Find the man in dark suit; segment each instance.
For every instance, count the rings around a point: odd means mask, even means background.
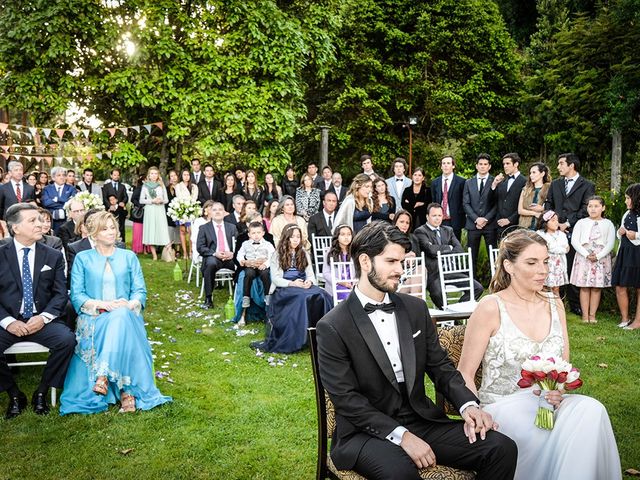
[[[4,220],[4,214],[9,207],[17,203],[35,201],[35,191],[33,187],[23,181],[24,171],[22,163],[17,161],[10,161],[7,167],[11,177],[7,183],[0,185],[0,220]]]
[[[342,175],[338,172],[334,172],[332,176],[332,185],[329,190],[336,194],[338,201],[338,208],[346,196],[348,192],[348,188],[342,185]]]
[[[52,167],[51,173],[54,183],[46,186],[43,190],[41,199],[43,207],[51,212],[53,223],[53,229],[56,234],[61,226],[66,222],[66,212],[64,208],[67,201],[77,194],[76,187],[66,184],[66,178],[67,170],[62,167]]]
[[[243,207],[246,202],[246,200],[244,196],[240,194],[232,196],[232,210],[229,214],[224,217],[224,222],[231,224],[237,228],[240,221],[240,217]]]
[[[589,198],[595,194],[595,187],[593,183],[587,180],[579,174],[580,162],[578,155],[571,153],[559,155],[557,170],[562,177],[552,181],[545,204],[545,209],[556,211],[560,225],[560,229],[566,233],[571,247],[571,232],[578,220],[588,216],[587,207]],[[582,314],[580,306],[578,288],[570,284],[565,287],[571,311],[578,315]],[[568,274],[570,278],[575,255],[575,251],[572,246],[567,254]]]
[[[395,227],[385,222],[373,222],[362,229],[353,240],[351,251],[358,283],[348,298],[323,317],[317,324],[318,353],[320,376],[336,410],[336,428],[331,447],[331,457],[337,469],[352,469],[369,479],[419,479],[418,468],[438,464],[477,471],[477,479],[513,479],[517,457],[517,447],[511,439],[493,430],[494,423],[490,415],[479,409],[477,397],[466,387],[463,379],[439,344],[436,331],[424,301],[408,295],[396,293],[402,273],[405,253],[410,249],[410,240]],[[438,390],[458,408],[464,421],[452,421],[425,395],[424,374],[429,375]]]
[[[521,193],[526,183],[526,177],[519,172],[520,157],[516,152],[505,154],[502,159],[504,174],[501,173],[495,177],[491,185],[491,192],[492,200],[496,205],[497,210],[496,217],[497,228],[496,235],[498,241],[506,230],[511,231],[513,228],[518,226],[519,220],[518,206]]]
[[[204,166],[204,176],[201,181],[197,184],[198,188],[198,199],[203,206],[207,200],[218,201],[220,200],[221,187],[218,184],[214,177],[214,168],[208,164]]]
[[[325,199],[324,198],[325,193],[332,187],[332,178],[333,172],[330,166],[327,165],[322,168],[322,175],[318,177],[314,183],[314,187],[320,189],[320,195],[321,199]]]
[[[336,225],[334,224],[336,211],[338,202],[335,193],[329,191],[324,195],[323,206],[323,210],[311,216],[309,220],[307,228],[308,232],[308,239],[313,235],[318,236],[331,236]]]
[[[497,209],[495,203],[492,199],[490,187],[494,178],[488,173],[491,167],[489,155],[483,153],[478,155],[476,165],[477,175],[469,179],[465,183],[463,198],[463,205],[466,216],[466,222],[465,227],[468,232],[468,245],[471,249],[474,271],[477,272],[477,261],[481,239],[484,237],[486,247],[488,252],[489,245],[496,247],[496,224],[495,220]]]
[[[202,181],[204,177],[201,168],[201,164],[199,159],[195,158],[191,160],[191,170],[192,168],[191,176],[191,180],[192,184],[197,185]]]
[[[95,183],[94,178],[94,171],[90,168],[86,168],[83,170],[82,181],[77,183],[76,188],[79,191],[87,191],[92,194],[96,195],[102,198],[102,187]]]
[[[117,218],[120,235],[122,241],[125,242],[125,223],[127,215],[126,205],[128,201],[128,197],[126,189],[120,178],[120,171],[117,169],[113,169],[110,174],[110,182],[106,182],[102,189],[104,206],[107,211],[111,211],[113,215]],[[115,205],[112,205],[110,198],[115,196]]]
[[[32,397],[32,404],[36,414],[48,414],[47,394],[49,387],[62,388],[66,373],[76,343],[75,336],[67,326],[55,320],[64,312],[67,300],[63,256],[61,252],[52,249],[38,242],[42,236],[42,225],[38,209],[35,205],[20,203],[8,208],[5,219],[14,241],[0,246],[0,353],[19,341],[34,341],[50,349],[50,354],[39,385]],[[0,355],[0,390],[9,392],[9,402],[6,418],[12,418],[20,414],[26,408],[27,398],[16,385],[4,355]]]
[[[68,221],[63,224],[58,231],[58,236],[62,242],[66,252],[69,244],[80,239],[80,235],[75,232],[77,224],[80,219],[85,213],[85,208],[83,202],[75,199],[70,201],[67,210]]]
[[[437,260],[437,253],[445,254],[452,253],[463,253],[464,250],[454,233],[452,228],[442,225],[443,214],[442,207],[436,203],[430,203],[427,208],[427,223],[415,230],[414,235],[418,241],[421,251],[425,253],[425,266],[427,270],[427,289],[436,308],[443,309],[443,295],[439,278],[439,268]],[[481,284],[474,279],[474,299],[478,301],[484,290]],[[460,301],[470,301],[470,292],[465,291]],[[461,286],[467,283],[462,281]]]
[[[233,260],[233,238],[238,234],[235,226],[224,221],[225,210],[223,205],[216,201],[211,208],[212,216],[212,221],[201,226],[199,230],[196,246],[198,252],[203,258],[202,264],[205,298],[202,308],[207,309],[213,307],[212,295],[216,272],[222,268],[234,270],[235,266]]]
[[[431,197],[433,202],[438,203],[443,206],[444,217],[443,224],[452,227],[457,238],[461,241],[462,228],[464,227],[466,219],[463,204],[463,194],[465,182],[464,178],[454,174],[455,164],[455,160],[452,156],[448,155],[441,159],[441,165],[442,175],[434,179],[431,183]]]

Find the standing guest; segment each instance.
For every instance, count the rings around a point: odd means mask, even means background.
[[[410,213],[414,222],[414,229],[418,228],[426,222],[426,208],[430,201],[430,192],[425,182],[425,173],[423,169],[419,167],[414,169],[412,177],[412,184],[410,188],[406,188],[403,192],[402,201],[402,208]]]
[[[616,296],[621,315],[621,321],[618,326],[630,330],[640,328],[640,238],[638,238],[638,218],[640,214],[640,183],[634,183],[625,190],[625,203],[627,210],[623,216],[620,227],[617,232],[620,242],[612,278],[612,283],[616,288]],[[628,290],[629,286],[635,289],[637,302],[635,318],[632,322],[629,316],[629,299]]]
[[[393,161],[393,171],[394,175],[386,180],[390,194],[394,199],[397,211],[402,210],[402,197],[405,189],[411,186],[412,182],[405,174],[407,167],[407,163],[405,159],[400,156]]]
[[[242,193],[246,200],[251,200],[261,209],[263,203],[264,193],[261,187],[259,186],[256,171],[251,169],[247,170],[245,180],[244,187]]]
[[[389,193],[387,184],[384,179],[378,177],[373,182],[373,187],[372,198],[373,204],[372,217],[372,221],[379,220],[383,220],[389,222],[393,220],[396,210],[395,200]],[[424,191],[427,191],[426,186]]]
[[[330,166],[327,165],[322,168],[322,175],[316,182],[314,186],[320,190],[320,194],[321,200],[324,199],[325,194],[331,187],[333,183],[332,178],[333,172]]]
[[[237,261],[245,274],[243,284],[243,293],[242,304],[243,312],[240,320],[237,325],[242,328],[246,323],[245,319],[246,309],[250,307],[251,301],[250,294],[252,286],[254,280],[258,278],[262,281],[263,287],[265,292],[269,292],[271,284],[270,271],[269,269],[272,255],[275,253],[275,247],[264,238],[265,231],[263,223],[258,221],[253,221],[249,224],[248,231],[249,239],[243,242],[236,256]]]
[[[53,230],[57,233],[59,229],[66,220],[66,215],[64,207],[67,201],[77,193],[75,187],[65,184],[66,176],[66,169],[62,167],[52,167],[51,174],[55,182],[45,187],[42,196],[42,206],[51,212],[53,220]]]
[[[272,234],[276,247],[279,244],[281,235],[286,224],[297,224],[302,232],[303,239],[302,240],[303,246],[307,251],[311,251],[311,246],[308,237],[308,229],[307,222],[301,216],[297,215],[294,199],[290,196],[284,195],[281,200],[276,216],[272,220],[270,233]]]
[[[373,209],[373,203],[370,197],[372,189],[372,180],[368,175],[362,174],[358,174],[354,179],[349,190],[349,192],[342,204],[336,216],[336,224],[344,224],[349,226],[353,229],[354,234],[360,231],[370,220]]]
[[[76,184],[76,189],[80,191],[87,191],[102,198],[102,190],[100,186],[94,182],[94,171],[90,168],[84,168],[82,176],[82,180]]]
[[[256,202],[249,200],[243,203],[242,209],[240,214],[240,218],[236,225],[236,229],[240,235],[248,231],[248,225],[250,222],[249,217],[258,212],[258,208]]]
[[[220,188],[214,177],[214,168],[209,164],[204,165],[204,178],[197,184],[198,190],[198,200],[203,205],[208,200],[218,201],[220,198]]]
[[[610,287],[612,270],[611,253],[615,245],[616,231],[614,225],[610,220],[603,218],[605,207],[604,199],[599,196],[594,196],[589,199],[587,209],[589,216],[578,220],[573,229],[571,240],[572,245],[576,252],[570,280],[571,284],[580,288],[580,301],[582,312],[582,322],[587,323],[597,323],[596,315],[600,301],[602,288]]]
[[[264,216],[264,221],[267,232],[271,232],[271,223],[273,219],[276,215],[280,202],[274,199],[269,202],[265,209]]]
[[[7,183],[0,185],[0,220],[4,220],[6,210],[11,206],[17,203],[26,202],[31,202],[36,200],[35,189],[23,180],[24,171],[22,163],[17,161],[11,161],[8,165],[8,172],[10,175],[10,179]]]
[[[393,225],[397,227],[400,231],[408,236],[411,244],[411,249],[405,254],[405,258],[414,258],[421,253],[418,240],[413,232],[413,220],[411,214],[405,210],[401,210],[397,212],[393,221]]]
[[[167,193],[167,203],[164,204],[167,225],[171,247],[180,245],[180,238],[179,227],[176,222],[169,216],[168,209],[169,204],[176,196],[176,188],[180,181],[178,173],[173,169],[168,172],[168,181],[166,189]]]
[[[66,184],[76,188],[76,175],[74,170],[68,169],[70,170],[67,170],[66,180]]]
[[[13,239],[0,247],[0,352],[4,351],[17,342],[28,341],[35,342],[49,348],[50,353],[39,384],[32,397],[32,405],[36,414],[43,415],[48,413],[47,392],[50,387],[61,388],[75,345],[75,337],[66,325],[55,320],[63,314],[67,301],[63,254],[41,243],[42,227],[38,207],[25,203],[18,203],[6,209],[5,216],[7,227]],[[27,406],[27,399],[15,382],[4,355],[0,355],[0,390],[8,392],[9,402],[5,418],[10,419],[20,415]]]
[[[302,176],[301,181],[301,186],[297,189],[296,198],[295,196],[296,208],[298,214],[308,221],[310,217],[318,212],[321,204],[320,195],[320,190],[314,187],[312,177],[307,173]]]
[[[323,209],[309,218],[308,227],[308,236],[311,238],[314,234],[316,237],[321,236],[331,236],[335,225],[335,220],[337,204],[337,196],[332,192],[327,192],[324,197],[323,204]]]
[[[38,173],[38,182],[35,189],[35,196],[37,205],[42,207],[42,196],[44,189],[49,183],[49,175],[43,171]]]
[[[201,168],[201,163],[199,159],[195,158],[191,160],[191,183],[196,186],[197,186],[204,177]]]
[[[465,179],[459,176],[454,174],[455,166],[455,160],[453,156],[447,155],[440,160],[442,175],[434,179],[431,183],[431,201],[442,206],[444,215],[443,220],[443,225],[452,227],[456,237],[460,242],[462,238],[462,229],[465,225],[466,220],[463,202]]]
[[[156,244],[165,247],[172,245],[169,234],[165,209],[164,205],[168,202],[167,191],[161,179],[159,171],[157,167],[150,167],[147,172],[147,181],[144,182],[140,197],[140,204],[144,205],[143,230],[143,244],[148,246],[151,251],[153,260],[157,260]]]
[[[72,198],[65,206],[67,214],[68,221],[61,226],[58,231],[58,235],[66,251],[69,244],[79,239],[79,236],[75,233],[78,222],[84,215],[86,210],[83,202]]]
[[[311,177],[312,181],[312,187],[317,189],[316,185],[320,180],[321,177],[318,174],[318,167],[316,163],[312,162],[307,165],[307,174]],[[301,182],[302,184],[302,180],[301,178]],[[303,186],[301,183],[301,187]]]
[[[337,469],[351,469],[369,479],[419,479],[418,469],[437,464],[475,471],[478,479],[512,479],[516,465],[517,449],[511,439],[496,431],[492,418],[480,409],[478,397],[464,385],[464,380],[438,342],[437,333],[424,301],[409,295],[396,293],[403,270],[403,259],[410,246],[407,236],[385,222],[373,222],[356,235],[350,248],[358,281],[350,296],[317,324],[318,353],[320,376],[336,411],[336,432],[331,447],[331,457]],[[425,375],[429,375],[438,389],[461,412],[462,422],[449,419],[425,394]]]
[[[518,451],[515,478],[522,480],[578,479],[622,479],[620,462],[614,434],[605,407],[598,401],[589,397],[556,390],[541,392],[535,387],[519,388],[522,364],[533,356],[555,357],[569,362],[570,352],[565,314],[562,301],[551,293],[543,291],[547,268],[547,248],[543,239],[533,231],[519,229],[509,234],[502,240],[494,277],[490,286],[492,294],[483,298],[468,321],[458,370],[462,373],[468,388],[476,392],[474,377],[479,366],[482,365],[482,382],[478,394],[483,410],[493,417],[501,432],[515,441]],[[555,423],[551,431],[533,425],[539,407],[546,403],[554,413]],[[576,463],[575,452],[580,452],[580,461]]]
[[[245,188],[246,173],[244,169],[242,168],[238,168],[235,170],[235,174],[238,184],[238,185],[241,190]]]
[[[466,215],[466,222],[465,227],[468,232],[468,245],[471,249],[474,272],[477,272],[477,262],[481,239],[484,238],[485,246],[488,252],[490,246],[495,247],[497,238],[495,217],[497,212],[496,204],[492,201],[491,188],[493,178],[489,173],[491,166],[488,154],[479,154],[476,163],[477,175],[469,179],[465,183],[463,198],[463,204]]]
[[[238,190],[236,176],[232,173],[227,173],[224,178],[224,188],[221,189],[219,197],[220,201],[223,205],[227,213],[233,213],[233,200],[234,196],[241,194],[241,190]]]
[[[10,172],[5,172],[3,176],[2,183],[3,184],[8,183],[11,177]]]
[[[545,282],[545,286],[550,288],[556,297],[559,297],[560,288],[569,282],[567,272],[567,260],[566,255],[570,249],[568,240],[566,234],[559,229],[559,223],[557,214],[551,210],[543,212],[538,221],[538,228],[537,233],[546,241],[549,255],[548,266],[549,271]]]
[[[131,218],[133,224],[132,229],[132,251],[137,254],[143,253],[145,252],[145,248],[143,244],[143,215],[135,217],[133,215]],[[134,188],[131,199],[132,207],[132,215],[135,209],[145,208],[140,202],[140,198],[143,186],[146,179],[146,175],[140,175]]]
[[[490,193],[493,197],[491,201],[496,205],[496,220],[497,226],[496,233],[497,239],[501,238],[507,229],[511,230],[517,226],[519,222],[518,205],[522,191],[526,183],[526,179],[519,172],[520,158],[517,153],[508,153],[503,156],[502,161],[504,172],[496,176],[493,180]]]
[[[305,346],[307,338],[307,328],[315,325],[319,319],[333,307],[332,299],[326,291],[318,287],[311,263],[309,253],[303,248],[301,228],[296,224],[288,224],[284,228],[270,267],[272,286],[276,288],[271,296],[267,311],[268,318],[272,326],[270,333],[265,342],[254,345],[265,351],[283,353],[290,353],[300,350]]]
[[[329,190],[336,194],[338,201],[338,206],[341,206],[342,202],[346,196],[348,192],[347,193],[347,188],[342,185],[342,175],[338,172],[334,172],[332,176],[332,186]]]
[[[26,179],[27,184],[33,187],[35,191],[35,188],[38,182],[37,181],[37,172],[32,172],[27,175],[25,181]]]
[[[171,397],[163,396],[155,385],[152,354],[141,314],[146,302],[146,287],[139,261],[133,252],[115,247],[119,236],[117,223],[111,213],[102,211],[93,215],[88,223],[88,233],[96,248],[80,252],[75,258],[71,277],[71,301],[78,314],[76,333],[78,346],[71,362],[60,400],[60,415],[75,413],[90,414],[107,410],[109,405],[120,401],[122,413],[134,412],[138,409],[147,410],[171,401]]]
[[[322,274],[325,281],[324,289],[333,297],[336,284],[350,290],[349,291],[340,289],[337,293],[337,299],[341,301],[345,300],[353,286],[352,282],[345,282],[352,277],[351,267],[347,265],[337,271],[338,278],[334,278],[330,266],[330,261],[339,262],[349,262],[351,258],[349,251],[353,236],[353,231],[348,225],[339,225],[336,228],[331,240],[331,244],[329,250],[325,253],[324,266]]]
[[[266,173],[264,179],[263,194],[263,206],[260,208],[266,213],[266,209],[269,203],[274,200],[278,200],[282,195],[282,191],[281,187],[276,184],[274,176],[272,173]]]
[[[175,186],[175,197],[182,199],[190,199],[195,202],[198,197],[198,188],[196,184],[192,184],[191,179],[190,169],[184,168],[181,173],[181,179],[182,181]],[[190,222],[179,222],[179,230],[180,242],[183,254],[187,258],[191,258],[190,247]]]
[[[519,222],[519,227],[536,230],[537,220],[541,215],[544,210],[544,204],[546,200],[551,182],[551,178],[548,167],[543,163],[535,163],[529,169],[529,177],[525,186],[520,195],[518,206]]]
[[[238,194],[232,197],[232,210],[229,215],[224,216],[224,221],[233,225],[237,227],[241,220],[242,213],[246,200],[242,194]]]
[[[370,177],[371,180],[378,176],[375,172],[373,168],[372,158],[371,155],[365,154],[360,157],[360,161],[362,169],[362,173]]]
[[[300,184],[295,175],[295,171],[290,164],[286,169],[285,176],[282,181],[282,191],[283,195],[288,195],[295,199],[296,192]]]
[[[103,202],[106,210],[110,210],[111,204],[109,200],[110,197],[115,196],[116,202],[119,208],[115,210],[114,215],[118,222],[118,226],[122,242],[126,242],[125,224],[127,213],[126,205],[128,200],[128,196],[126,187],[121,181],[121,173],[119,169],[115,168],[110,171],[110,182],[105,182],[102,188]]]
[[[570,243],[573,228],[579,219],[587,217],[587,202],[595,193],[595,185],[579,175],[580,163],[578,156],[572,153],[559,155],[557,168],[561,177],[552,182],[545,204],[545,210],[554,210],[558,216],[561,230],[566,233]],[[566,288],[566,292],[571,312],[582,317],[582,311],[580,306],[578,289],[569,283]],[[572,247],[567,255],[568,274],[570,278],[575,254],[575,250]]]
[[[217,271],[223,268],[234,270],[233,253],[232,247],[233,243],[233,238],[238,234],[235,226],[224,221],[224,217],[225,213],[222,204],[218,202],[214,202],[211,208],[212,221],[206,223],[199,228],[196,247],[203,260],[202,265],[203,280],[204,284],[205,301],[202,306],[203,309],[208,309],[213,307],[213,287]]]

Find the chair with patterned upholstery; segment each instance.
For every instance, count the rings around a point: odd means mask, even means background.
[[[452,327],[442,327],[438,328],[438,334],[440,343],[443,348],[448,354],[450,359],[457,368],[461,354],[466,326],[464,325],[456,325]],[[446,400],[443,395],[436,391],[436,404],[444,409],[446,415],[459,415],[455,407]],[[479,389],[482,378],[482,369],[481,365],[476,372],[475,377],[476,388]]]
[[[316,480],[323,480],[327,478],[338,480],[367,480],[352,470],[338,470],[333,463],[329,454],[329,441],[335,429],[335,412],[333,404],[323,386],[319,373],[319,368],[316,333],[316,328],[308,328],[309,343],[316,396],[318,432],[318,450],[316,476]],[[422,479],[435,480],[471,480],[475,478],[475,473],[468,471],[458,470],[453,468],[437,465],[437,466],[419,470]]]

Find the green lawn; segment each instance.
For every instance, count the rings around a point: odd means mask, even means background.
[[[199,310],[195,284],[173,283],[171,265],[142,258],[149,294],[145,318],[150,339],[163,344],[153,345],[157,370],[167,374],[157,381],[161,391],[174,397],[174,403],[146,412],[121,416],[114,407],[107,413],[88,416],[59,417],[56,411],[43,418],[28,412],[11,421],[0,420],[0,479],[223,479],[307,479],[315,476],[316,435],[313,381],[308,352],[285,356],[266,354],[260,358],[248,346],[250,341],[261,338],[263,327],[250,325],[248,329],[257,332],[240,337],[223,318],[222,307],[227,297],[227,290],[215,290],[216,309],[209,311]],[[640,333],[618,330],[616,311],[609,316],[601,315],[598,325],[584,325],[573,315],[569,319],[573,363],[582,369],[585,384],[581,393],[593,395],[607,406],[619,445],[623,469],[640,467],[639,440],[640,412],[638,407],[640,367],[637,362]],[[28,397],[36,386],[40,369],[36,367],[22,368],[18,381]],[[0,396],[0,414],[4,414],[7,403],[6,393]]]

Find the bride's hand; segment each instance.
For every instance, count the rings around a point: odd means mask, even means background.
[[[553,405],[555,410],[558,408],[563,400],[563,391],[555,390],[546,392],[545,398],[549,404]],[[534,394],[538,396],[541,394],[541,390],[534,390]]]

